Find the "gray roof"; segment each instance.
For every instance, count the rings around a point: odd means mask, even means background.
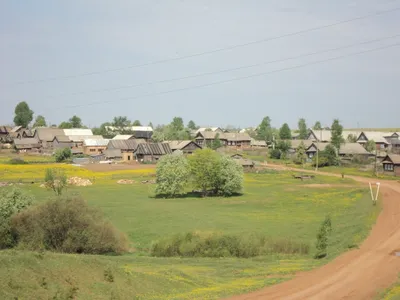
[[[55,136],[53,140],[56,139],[58,139],[56,140],[60,143],[69,143],[72,141],[69,139],[70,138],[64,135],[58,135],[56,136]]]
[[[400,165],[400,155],[392,154],[388,154],[383,160],[382,162],[385,163],[392,163],[396,165]]]
[[[74,142],[82,142],[86,139],[103,139],[103,137],[99,135],[71,135],[67,137]]]
[[[181,141],[167,141],[172,151],[173,150],[181,150],[183,149],[190,144],[193,143],[199,148],[201,148],[197,143],[190,140],[185,140]]]
[[[220,140],[235,141],[251,141],[251,137],[246,133],[224,133],[209,131],[202,131],[197,133],[196,138],[197,140],[206,139],[215,139],[218,134]]]
[[[303,143],[306,149],[312,145],[310,144],[314,143],[310,140],[290,140],[292,150],[293,149],[297,149],[303,141]]]
[[[147,155],[163,155],[172,153],[172,151],[168,143],[141,143],[143,144],[139,144],[137,149],[136,154]]]
[[[145,140],[143,139],[131,139],[127,140],[110,140],[108,144],[108,149],[118,149],[126,151],[136,151],[138,147],[139,144],[145,143]]]
[[[391,134],[387,132],[368,131],[363,131],[363,132],[359,134],[358,139],[360,138],[361,134],[364,134],[367,139],[368,140],[372,140],[376,143],[378,143],[389,144],[387,140],[386,141],[385,136],[389,136]],[[359,143],[365,143],[365,141],[361,140],[360,139]]]
[[[96,146],[103,147],[108,145],[109,141],[108,139],[85,139],[83,142],[84,146]]]
[[[342,144],[339,150],[339,154],[344,155],[371,155],[361,144],[357,143],[344,143],[346,144]]]
[[[17,150],[18,149],[27,149],[36,148],[40,148],[40,146],[39,141],[35,138],[21,138],[23,139],[18,139],[14,140],[14,144]]]
[[[267,145],[266,141],[261,141],[253,139],[251,139],[251,146],[255,146],[266,147]]]
[[[331,140],[331,130],[310,130],[308,139],[315,141],[330,142]],[[356,137],[359,135],[359,132],[353,131],[347,131],[343,130],[342,132],[342,136],[344,140],[347,140],[350,134],[357,136]]]
[[[64,133],[63,129],[55,128],[50,128],[40,127],[35,129],[35,133],[40,141],[50,142],[53,141],[53,140],[55,136],[64,135]]]
[[[118,158],[122,157],[122,154],[120,149],[108,149],[104,151],[105,157],[108,158]]]

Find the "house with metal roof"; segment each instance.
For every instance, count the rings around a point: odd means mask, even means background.
[[[106,157],[110,157],[107,155],[115,154],[118,152],[116,151],[110,151],[113,150],[119,150],[121,153],[121,158],[125,161],[130,161],[134,160],[134,153],[138,149],[138,145],[142,144],[147,142],[143,139],[139,139],[119,140],[114,140],[113,139],[108,141],[110,142],[107,145],[106,152],[105,150]]]
[[[167,141],[173,153],[174,152],[178,150],[181,151],[185,154],[192,154],[195,150],[200,149],[202,149],[202,147],[195,142],[190,140],[186,140],[182,141]]]
[[[164,155],[173,153],[168,143],[142,143],[140,144],[139,144],[137,149],[135,153],[136,160],[140,162],[154,162]]]
[[[121,128],[116,127],[112,126],[105,126],[106,130],[113,133],[127,135],[131,135],[135,138],[140,139],[150,140],[153,134],[153,128],[149,126],[132,126]]]
[[[107,148],[109,141],[108,139],[85,139],[83,142],[83,153],[89,155],[96,155],[103,154],[104,152]]]

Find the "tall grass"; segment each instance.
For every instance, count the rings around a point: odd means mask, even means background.
[[[272,239],[260,234],[239,235],[219,234],[215,233],[211,234],[202,234],[195,232],[175,235],[158,241],[153,243],[151,249],[151,255],[158,257],[170,257],[174,256],[189,257],[233,257],[246,258],[275,253],[290,254],[308,254],[310,249],[308,244],[300,241],[296,241],[289,239]]]

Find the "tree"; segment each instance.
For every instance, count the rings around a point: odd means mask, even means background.
[[[276,148],[280,151],[281,155],[280,156],[281,159],[286,159],[287,155],[288,152],[291,146],[291,142],[286,140],[280,140],[277,144]]]
[[[155,193],[158,195],[163,195],[168,197],[172,197],[183,193],[189,177],[189,165],[187,160],[183,153],[177,151],[172,154],[166,155],[161,158],[158,162],[156,172],[156,182],[157,184]]]
[[[340,123],[338,119],[335,119],[331,127],[331,144],[338,150],[340,149],[340,145],[344,142],[343,136],[342,138],[343,127]]]
[[[314,130],[322,130],[322,127],[321,122],[317,121],[313,127]]]
[[[269,154],[270,154],[270,158],[275,159],[280,159],[281,157],[281,151],[278,149],[275,149],[271,150]]]
[[[180,117],[174,117],[173,120],[170,125],[173,131],[176,132],[184,130],[184,123],[182,118]]]
[[[218,153],[208,148],[195,151],[188,159],[189,165],[194,187],[201,189],[204,196],[211,191],[215,193],[218,185],[218,177],[220,173],[220,157]]]
[[[272,142],[273,138],[272,130],[271,125],[271,119],[267,116],[263,118],[263,119],[257,130],[257,139],[259,140],[263,140],[267,142]]]
[[[70,123],[72,128],[82,128],[83,126],[81,118],[79,118],[79,117],[75,115],[69,119],[69,123]]]
[[[71,123],[69,122],[62,122],[58,127],[61,129],[69,129],[73,128]]]
[[[18,103],[16,107],[15,108],[15,113],[14,122],[16,126],[21,126],[26,128],[33,119],[33,112],[29,107],[27,103],[23,101],[23,102]]]
[[[376,151],[376,144],[374,140],[368,140],[365,146],[365,149],[369,152],[371,153]]]
[[[298,163],[302,164],[303,168],[307,160],[306,148],[304,142],[303,144],[303,140],[298,147],[297,150],[296,155],[296,159]]]
[[[112,126],[116,128],[118,130],[116,131],[121,131],[130,126],[130,122],[126,116],[117,116],[119,117],[114,117],[112,124]]]
[[[243,167],[236,162],[235,160],[228,156],[224,155],[220,157],[220,172],[218,176],[217,184],[216,189],[218,193],[224,196],[230,196],[241,192],[243,185]]]
[[[319,152],[318,167],[330,166],[334,166],[338,165],[339,161],[338,154],[338,150],[332,145],[330,144],[326,146],[324,150]],[[315,167],[316,163],[316,156],[314,156],[313,160],[313,164]]]
[[[279,131],[279,135],[280,139],[285,140],[290,140],[291,138],[291,132],[290,128],[287,123],[284,123],[280,129]]]
[[[153,124],[151,123],[153,122],[149,122],[148,127],[154,128]]]
[[[36,118],[34,123],[32,127],[34,128],[39,127],[45,127],[47,126],[46,121],[44,117],[45,116],[40,115],[39,114]]]
[[[197,130],[197,128],[198,128],[193,120],[190,120],[188,123],[187,127],[192,130]]]
[[[307,139],[308,135],[308,131],[306,122],[304,118],[301,118],[298,123],[299,134],[299,138],[300,140],[304,140]]]
[[[222,143],[219,137],[220,136],[219,133],[216,133],[215,137],[211,144],[211,148],[214,150],[218,149],[218,148],[222,147]]]
[[[132,126],[142,126],[140,121],[139,120],[135,120],[132,124]]]
[[[317,239],[316,246],[317,252],[315,256],[316,260],[324,257],[327,255],[328,239],[329,236],[332,230],[331,216],[330,218],[329,214],[322,223],[317,234]]]
[[[61,149],[57,149],[54,155],[56,162],[62,162],[66,160],[71,158],[72,157],[72,153],[70,148],[65,148]]]
[[[57,196],[61,195],[64,188],[66,187],[67,183],[67,178],[64,170],[62,169],[52,168],[48,168],[47,170],[46,168],[45,179],[45,186],[49,189],[53,190]]]
[[[347,141],[351,143],[356,143],[357,141],[357,136],[354,134],[349,134],[347,138]]]

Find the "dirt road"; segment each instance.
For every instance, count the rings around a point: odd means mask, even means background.
[[[292,280],[251,293],[230,298],[231,300],[282,299],[292,300],[327,299],[373,299],[383,289],[395,282],[400,271],[400,258],[393,255],[394,250],[400,250],[400,183],[393,181],[381,181],[383,204],[383,209],[369,236],[359,248],[345,253],[323,267],[307,272],[300,273]],[[367,184],[371,179],[349,176],[345,176]],[[339,176],[341,175],[319,172],[318,174]],[[271,166],[277,168],[282,166]]]

